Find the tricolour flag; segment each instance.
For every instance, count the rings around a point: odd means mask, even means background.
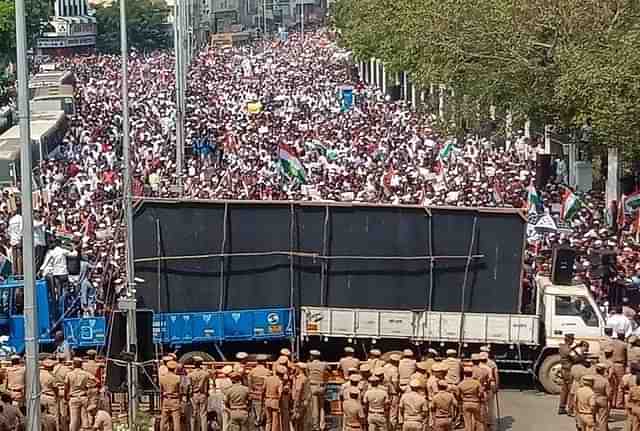
[[[561,219],[565,221],[570,221],[577,213],[580,208],[580,201],[570,188],[565,187],[562,198],[561,214]]]
[[[529,212],[536,212],[540,209],[542,209],[542,201],[533,183],[532,183],[527,187],[528,196],[527,203]]]
[[[448,141],[440,150],[437,156],[436,160],[440,161],[447,160],[450,156],[454,148],[453,143],[449,142]]]
[[[300,161],[295,155],[293,149],[288,146],[284,145],[279,145],[279,157],[282,168],[285,174],[292,178],[296,178],[302,183],[306,183],[306,174],[305,169],[303,165]]]

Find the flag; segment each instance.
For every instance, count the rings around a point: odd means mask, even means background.
[[[527,189],[528,193],[528,200],[527,198],[528,205],[528,209],[530,213],[532,212],[536,213],[540,208],[541,210],[543,206],[541,198],[538,193],[532,181]]]
[[[580,208],[580,201],[570,188],[565,187],[562,198],[561,214],[561,219],[565,221],[570,221],[577,213]]]
[[[279,150],[279,157],[282,168],[285,174],[291,178],[296,178],[302,183],[306,183],[306,174],[305,169],[303,165],[300,161],[294,154],[293,149],[288,146],[284,145],[280,145]]]
[[[453,143],[449,142],[448,141],[440,150],[437,156],[436,160],[441,161],[445,160],[449,158],[454,148]]]

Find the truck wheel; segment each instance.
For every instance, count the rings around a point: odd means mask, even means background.
[[[561,358],[559,354],[554,354],[545,358],[538,371],[538,378],[545,391],[550,394],[559,394],[561,390],[562,379]]]
[[[196,356],[200,356],[203,360],[205,362],[214,362],[214,358],[209,354],[205,352],[199,351],[191,351],[193,352],[188,352],[184,354],[180,357],[180,363],[184,365],[192,363],[192,358]]]

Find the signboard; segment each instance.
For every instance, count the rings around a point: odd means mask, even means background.
[[[86,37],[52,38],[39,38],[37,44],[38,48],[60,48],[78,46],[94,46],[96,42],[95,36],[84,36]]]

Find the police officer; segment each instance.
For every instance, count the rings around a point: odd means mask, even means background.
[[[640,337],[635,337],[630,337],[629,341],[630,345],[628,352],[628,362],[629,368],[633,362],[640,365]]]
[[[391,354],[389,357],[389,362],[383,367],[384,373],[384,382],[389,394],[390,400],[389,421],[391,429],[394,431],[398,423],[398,411],[400,395],[398,364],[401,358],[398,354]]]
[[[342,405],[343,415],[343,431],[358,431],[363,429],[366,417],[365,416],[364,410],[359,398],[360,396],[360,391],[355,387],[350,387],[345,395],[346,398]]]
[[[363,402],[368,425],[368,431],[387,431],[386,427],[387,421],[386,417],[390,406],[390,399],[387,391],[380,387],[380,378],[375,375],[369,376],[369,389],[364,393]]]
[[[385,363],[381,358],[382,352],[378,349],[371,349],[369,353],[369,356],[368,363],[372,373],[374,373],[378,368],[382,368],[385,364]]]
[[[596,399],[593,389],[594,377],[593,375],[584,375],[581,379],[582,386],[576,391],[576,402],[575,406],[576,410],[576,423],[578,431],[594,431]]]
[[[431,402],[436,394],[439,393],[438,382],[444,379],[446,375],[448,370],[444,364],[437,362],[432,365],[430,377],[427,380],[427,388],[426,388],[428,400]]]
[[[457,406],[457,402],[453,394],[447,390],[450,385],[444,380],[438,380],[438,391],[433,398],[430,406],[432,418],[432,427],[433,431],[451,431],[454,413]]]
[[[12,430],[20,431],[24,429],[24,416],[20,410],[12,403],[12,398],[10,394],[2,390],[0,397],[4,408],[3,411],[3,415],[7,420],[10,425]]]
[[[272,367],[272,371],[275,373],[276,369],[278,365],[284,365],[286,369],[287,367],[288,369],[289,365],[291,354],[290,350],[286,348],[284,348],[280,350],[280,354],[277,360],[273,363]]]
[[[161,377],[166,374],[167,374],[169,370],[168,371],[167,363],[172,360],[174,360],[169,356],[167,355],[162,357],[161,363],[158,368],[158,376]]]
[[[91,423],[91,429],[98,431],[113,431],[112,418],[110,414],[106,410],[99,408],[98,404],[93,403],[88,405],[87,411],[90,423]]]
[[[443,365],[447,367],[447,374],[445,379],[449,385],[455,385],[459,384],[462,378],[463,371],[462,370],[462,362],[457,358],[457,354],[456,350],[452,349],[448,349],[446,352],[446,359],[442,361]]]
[[[293,391],[292,395],[294,412],[292,418],[293,426],[295,431],[305,431],[311,429],[311,424],[309,410],[311,403],[311,392],[310,383],[306,373],[307,365],[301,361],[296,364],[296,374],[293,383]]]
[[[20,362],[20,357],[14,354],[11,358],[11,365],[7,368],[6,373],[7,388],[12,398],[14,404],[20,408],[24,408],[25,386],[25,367]]]
[[[321,352],[317,350],[310,350],[311,361],[308,363],[307,367],[309,375],[312,397],[312,404],[311,409],[314,431],[324,430],[325,426],[324,401],[325,397],[326,377],[326,372],[328,368],[327,364],[320,360]]]
[[[371,371],[369,366],[368,363],[362,363],[359,368],[359,372],[362,377],[362,379],[359,384],[359,388],[361,392],[361,394],[363,397],[369,387],[369,378],[371,375]]]
[[[426,397],[419,392],[423,381],[415,379],[410,381],[408,391],[401,396],[399,404],[399,421],[402,426],[402,431],[422,431],[427,423],[429,411],[428,403]]]
[[[627,409],[627,421],[625,431],[640,431],[640,386],[635,386],[631,388],[628,398]]]
[[[47,359],[43,361],[43,369],[40,370],[41,399],[41,405],[44,407],[44,411],[54,417],[57,425],[59,420],[58,405],[59,407],[58,396],[59,396],[58,389],[58,383],[52,372],[55,364],[52,360]]]
[[[248,410],[249,396],[249,389],[242,384],[242,375],[238,372],[235,371],[231,373],[230,377],[233,383],[232,386],[225,391],[225,405],[229,413],[229,423],[227,429],[229,431],[248,431],[249,427],[249,414]]]
[[[181,401],[182,397],[181,386],[181,378],[175,373],[178,363],[172,360],[167,362],[167,372],[159,378],[159,382],[161,393],[161,420],[160,429],[165,431],[170,421],[173,425],[173,431],[181,431]]]
[[[100,388],[100,372],[101,366],[96,362],[97,351],[92,349],[87,352],[88,359],[83,364],[82,368],[93,377],[88,381],[88,404],[96,404],[98,403]]]
[[[593,390],[595,394],[595,399],[596,403],[595,408],[595,419],[596,431],[608,431],[609,407],[609,400],[611,396],[611,387],[608,379],[606,375],[608,367],[603,363],[599,363],[595,365],[596,373],[594,376]]]
[[[73,368],[66,376],[65,381],[65,398],[68,402],[70,411],[70,431],[78,431],[82,428],[86,428],[88,423],[87,411],[86,410],[88,399],[88,392],[89,382],[93,377],[89,373],[82,369],[82,358],[76,357],[72,360]]]
[[[437,350],[433,348],[429,348],[426,355],[425,365],[427,370],[427,374],[430,374],[432,366],[437,362],[436,357],[438,356],[438,352]]]
[[[489,358],[487,351],[483,351],[478,354],[480,361],[479,366],[485,370],[489,378],[489,383],[487,388],[486,386],[485,397],[486,409],[487,415],[486,420],[487,428],[490,429],[496,425],[496,391],[497,385],[496,378],[497,370],[490,367],[488,363]]]
[[[473,378],[473,370],[470,366],[463,369],[464,375],[462,382],[458,386],[459,391],[462,404],[462,412],[464,420],[465,431],[480,431],[484,430],[483,413],[482,415],[483,408],[484,390],[482,385],[479,380]]]
[[[350,379],[352,376],[358,374],[358,369],[354,368],[350,368],[348,371],[348,375],[346,380],[345,381],[340,387],[339,396],[341,401],[343,401],[348,398],[346,398],[346,389],[347,389],[352,385]]]
[[[573,352],[575,351],[574,341],[575,342],[574,334],[570,333],[566,333],[564,337],[564,343],[559,344],[559,352],[561,359],[561,368],[562,380],[558,413],[560,415],[567,414],[567,404],[572,383],[571,374],[571,370],[574,360]]]
[[[233,370],[241,375],[241,378],[243,385],[248,386],[247,368],[247,364],[249,356],[247,352],[241,351],[236,354],[236,361],[233,366]]]
[[[617,333],[617,337],[611,340],[610,344],[613,348],[612,360],[613,364],[613,373],[615,374],[617,382],[621,381],[623,376],[624,376],[627,364],[627,345],[624,340],[625,338],[625,333]],[[622,389],[619,385],[614,392],[614,408],[620,409],[624,408],[623,395]]]
[[[265,378],[264,385],[263,398],[264,414],[266,417],[266,431],[286,431],[281,427],[280,402],[283,391],[283,383],[282,378],[286,372],[286,370],[282,365],[277,365],[275,371],[275,375],[272,375]]]
[[[405,349],[403,352],[403,356],[398,365],[399,381],[400,389],[402,393],[409,389],[408,387],[411,377],[415,373],[416,367],[416,361],[414,358],[414,352],[410,349]]]
[[[263,394],[265,378],[272,373],[265,367],[267,356],[263,354],[260,354],[256,356],[257,365],[249,372],[248,377],[250,400],[250,425],[254,426],[258,429],[263,429],[261,422],[263,415],[262,394]]]
[[[427,372],[427,366],[426,362],[416,362],[416,371],[410,376],[410,380],[417,380],[421,382],[421,386],[420,387],[421,391],[425,391],[428,377]]]
[[[225,431],[229,420],[228,410],[225,408],[224,401],[224,393],[233,384],[229,376],[233,371],[233,367],[230,365],[225,365],[219,372],[218,376],[214,381],[215,387],[214,396],[210,397],[211,407],[208,409],[216,412],[219,425],[223,431]]]
[[[188,386],[188,392],[191,402],[192,411],[191,412],[190,423],[191,431],[208,431],[208,425],[207,417],[209,386],[209,373],[202,368],[203,358],[199,356],[193,356],[194,370],[188,374],[189,385]]]
[[[53,374],[58,383],[59,403],[58,411],[59,413],[59,418],[58,425],[60,431],[68,430],[69,418],[69,406],[65,396],[65,382],[67,374],[72,370],[66,363],[64,354],[61,353],[57,355],[58,362],[53,369]]]
[[[347,345],[344,349],[345,356],[342,357],[339,361],[339,368],[341,369],[343,377],[347,379],[349,375],[348,372],[349,369],[354,368],[358,369],[360,365],[360,360],[354,356],[355,351],[353,347]]]

